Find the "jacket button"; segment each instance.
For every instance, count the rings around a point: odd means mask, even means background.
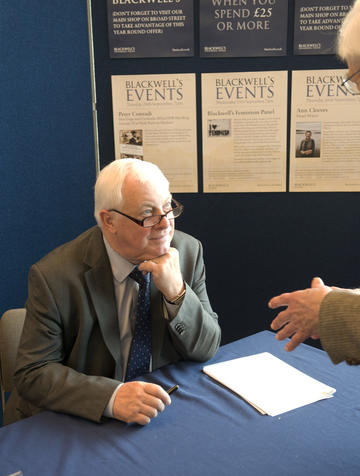
[[[182,335],[184,333],[185,329],[183,324],[179,323],[175,325],[175,330],[179,333],[177,334]]]

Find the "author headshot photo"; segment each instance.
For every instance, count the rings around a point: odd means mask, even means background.
[[[319,123],[305,124],[307,123],[296,123],[296,151],[295,156],[298,158],[305,158],[320,157],[320,136],[321,124]]]
[[[314,155],[315,147],[315,143],[311,136],[312,136],[312,132],[308,129],[305,133],[305,139],[302,140],[300,146],[300,156],[311,157]]]

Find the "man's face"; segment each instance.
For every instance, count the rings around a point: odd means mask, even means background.
[[[311,133],[310,132],[306,132],[305,136],[307,141],[309,141],[311,138]]]
[[[116,230],[111,243],[112,246],[118,253],[129,261],[136,264],[165,254],[169,249],[174,232],[174,220],[168,220],[165,216],[159,224],[149,228],[145,228],[140,226],[126,217],[113,213],[114,226]],[[171,195],[165,182],[158,183],[150,182],[142,184],[130,174],[125,180],[122,191],[123,197],[123,202],[120,211],[134,218],[141,220],[148,216],[164,214],[169,209],[171,202]]]

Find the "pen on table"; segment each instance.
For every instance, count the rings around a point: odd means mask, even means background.
[[[179,386],[180,385],[175,384],[177,385],[175,385],[167,390],[166,391],[169,395],[175,391],[178,390]]]

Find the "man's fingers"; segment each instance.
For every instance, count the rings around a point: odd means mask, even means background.
[[[160,400],[165,405],[170,405],[171,403],[171,399],[167,392],[160,386],[156,384],[148,383],[147,382],[144,386],[144,390],[147,394]]]
[[[150,407],[157,411],[158,412],[160,412],[164,411],[165,407],[165,405],[162,401],[161,399],[155,397],[149,396],[145,396],[143,400],[143,405],[146,406]]]
[[[168,260],[172,257],[178,256],[178,250],[174,248],[170,248],[167,252],[162,255],[155,257],[150,258],[147,260],[145,260],[138,265],[138,267],[140,271],[149,272],[154,272],[159,265],[162,265]]]
[[[271,309],[275,309],[279,307],[287,306],[288,305],[288,301],[289,293],[284,293],[280,295],[272,298],[269,302],[268,305]]]
[[[296,332],[292,337],[285,347],[285,350],[289,352],[293,351],[298,345],[305,341],[308,336],[303,333],[300,332]]]
[[[136,419],[133,420],[135,421],[131,421],[131,423],[135,423],[139,424],[143,426],[145,426],[149,424],[151,420],[148,416],[142,414],[138,414]]]
[[[138,269],[144,273],[142,274],[152,273],[154,268],[154,263],[150,260],[146,261],[144,261],[138,265]]]
[[[170,397],[164,389],[160,386],[155,384],[137,381],[124,383],[118,390],[114,402],[113,413],[115,417],[128,423],[137,423],[141,425],[146,425],[161,412],[165,409],[165,405],[169,405],[171,401]]]
[[[271,329],[276,330],[277,330],[284,326],[289,320],[289,313],[287,309],[281,311],[272,322],[270,326],[271,326]]]
[[[320,277],[315,277],[312,279],[311,286],[313,288],[315,288],[325,286],[325,285],[323,281]]]
[[[284,327],[277,332],[276,337],[277,340],[284,340],[284,339],[292,336],[296,331],[295,327],[290,323],[287,323]]]
[[[142,407],[139,413],[140,413],[151,419],[156,418],[158,415],[158,411],[153,406],[147,405],[142,405]]]

